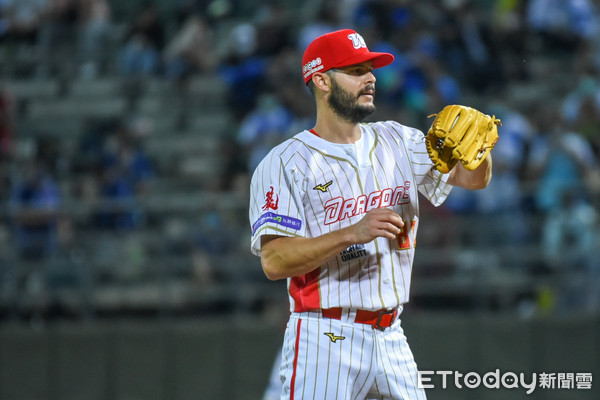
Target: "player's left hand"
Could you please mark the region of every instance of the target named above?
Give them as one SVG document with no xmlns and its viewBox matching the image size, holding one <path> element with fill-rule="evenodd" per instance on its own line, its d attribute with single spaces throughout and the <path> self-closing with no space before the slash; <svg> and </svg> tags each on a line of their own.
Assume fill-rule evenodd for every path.
<svg viewBox="0 0 600 400">
<path fill-rule="evenodd" d="M 499 137 L 497 128 L 502 122 L 494 116 L 490 117 L 473 108 L 460 105 L 447 105 L 439 114 L 434 114 L 435 118 L 428 132 L 426 139 L 426 144 L 429 155 L 435 166 L 441 173 L 449 173 L 459 160 L 465 168 L 472 171 L 478 167 L 494 147 Z"/>
</svg>

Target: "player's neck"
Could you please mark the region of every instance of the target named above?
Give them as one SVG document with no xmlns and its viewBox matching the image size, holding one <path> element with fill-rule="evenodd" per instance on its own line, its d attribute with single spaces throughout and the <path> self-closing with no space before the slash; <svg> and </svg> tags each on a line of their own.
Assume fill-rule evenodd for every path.
<svg viewBox="0 0 600 400">
<path fill-rule="evenodd" d="M 316 124 L 313 129 L 316 134 L 327 141 L 344 144 L 354 143 L 360 139 L 361 135 L 360 124 L 354 124 L 342 121 L 338 118 L 319 118 L 318 115 Z"/>
</svg>

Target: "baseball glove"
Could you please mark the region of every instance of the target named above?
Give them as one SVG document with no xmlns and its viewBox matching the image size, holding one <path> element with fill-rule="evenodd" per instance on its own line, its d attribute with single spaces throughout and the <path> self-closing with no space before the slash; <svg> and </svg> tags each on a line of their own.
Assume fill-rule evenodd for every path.
<svg viewBox="0 0 600 400">
<path fill-rule="evenodd" d="M 497 126 L 502 122 L 494 116 L 485 115 L 476 109 L 460 105 L 449 105 L 437 114 L 429 115 L 435 117 L 426 137 L 426 145 L 428 153 L 436 168 L 443 173 L 449 173 L 459 160 L 467 170 L 475 170 L 487 156 L 498 140 Z"/>
</svg>

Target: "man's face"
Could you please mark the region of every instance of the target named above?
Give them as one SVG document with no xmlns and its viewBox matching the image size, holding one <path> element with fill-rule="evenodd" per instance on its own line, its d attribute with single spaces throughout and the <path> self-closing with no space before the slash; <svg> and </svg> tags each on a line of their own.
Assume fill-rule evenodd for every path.
<svg viewBox="0 0 600 400">
<path fill-rule="evenodd" d="M 355 124 L 361 122 L 368 116 L 374 112 L 376 108 L 373 102 L 375 93 L 375 79 L 372 73 L 372 67 L 371 63 L 364 63 L 339 69 L 335 69 L 333 74 L 330 74 L 331 80 L 331 92 L 329 96 L 329 104 L 332 109 L 342 120 Z M 356 90 L 347 90 L 343 87 L 352 88 Z"/>
</svg>

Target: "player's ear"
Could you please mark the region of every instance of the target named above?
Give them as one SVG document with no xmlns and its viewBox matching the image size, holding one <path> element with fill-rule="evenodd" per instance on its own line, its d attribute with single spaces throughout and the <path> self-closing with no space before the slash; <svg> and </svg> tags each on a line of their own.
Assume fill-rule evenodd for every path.
<svg viewBox="0 0 600 400">
<path fill-rule="evenodd" d="M 323 73 L 315 72 L 311 78 L 313 83 L 315 87 L 322 91 L 327 92 L 329 92 L 331 87 L 331 83 L 329 75 L 325 73 Z"/>
</svg>

